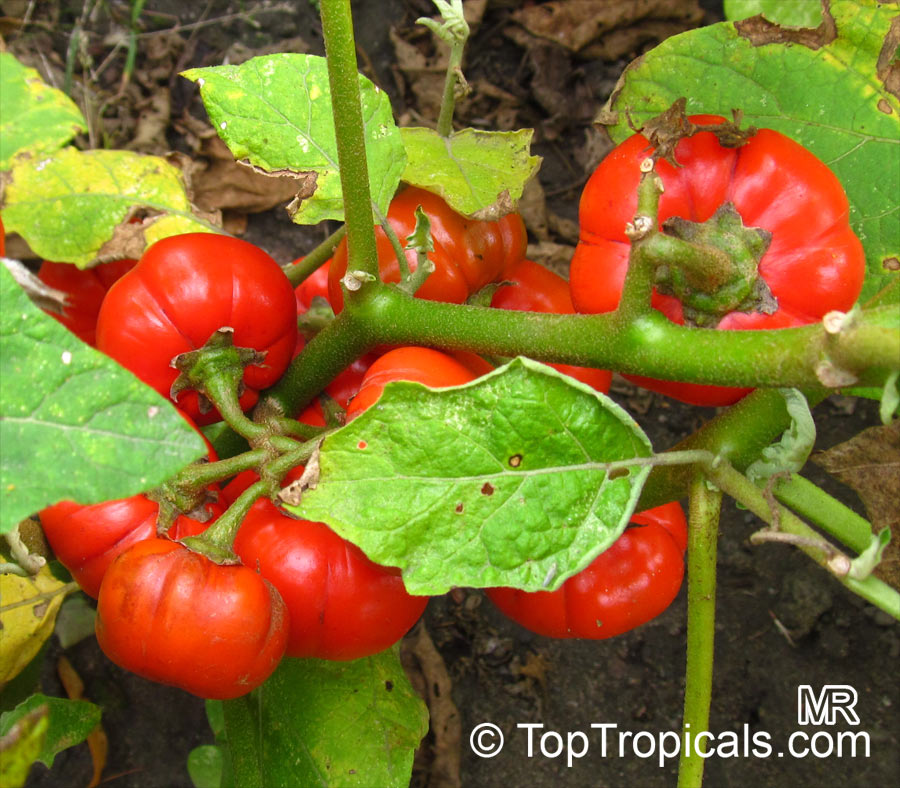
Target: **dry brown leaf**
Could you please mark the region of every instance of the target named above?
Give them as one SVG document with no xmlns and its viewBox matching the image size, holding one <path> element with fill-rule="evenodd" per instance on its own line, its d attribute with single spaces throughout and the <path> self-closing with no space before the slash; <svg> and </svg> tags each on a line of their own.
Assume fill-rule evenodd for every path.
<svg viewBox="0 0 900 788">
<path fill-rule="evenodd" d="M 247 165 L 237 162 L 225 144 L 211 127 L 183 119 L 179 126 L 198 150 L 198 156 L 192 159 L 183 155 L 169 158 L 183 171 L 191 202 L 204 212 L 229 211 L 240 213 L 259 213 L 288 202 L 294 198 L 303 185 L 302 175 L 268 175 Z"/>
<path fill-rule="evenodd" d="M 518 211 L 523 218 L 526 227 L 530 234 L 542 242 L 550 240 L 549 219 L 545 193 L 542 185 L 538 178 L 533 178 L 526 183 L 518 204 Z"/>
<path fill-rule="evenodd" d="M 460 787 L 461 721 L 459 712 L 452 698 L 452 683 L 445 664 L 422 622 L 405 641 L 401 655 L 411 683 L 426 701 L 430 714 L 430 732 L 433 737 L 432 758 L 428 768 L 427 788 L 456 788 Z"/>
<path fill-rule="evenodd" d="M 892 533 L 892 541 L 885 551 L 874 573 L 896 588 L 900 588 L 900 509 L 897 505 L 897 484 L 900 477 L 900 421 L 895 421 L 889 425 L 873 427 L 865 430 L 853 438 L 826 451 L 814 454 L 810 459 L 840 481 L 855 490 L 861 499 L 875 531 L 890 526 Z"/>
<path fill-rule="evenodd" d="M 632 0 L 625 2 L 618 0 L 560 0 L 521 8 L 513 12 L 512 18 L 535 36 L 552 41 L 573 52 L 580 52 L 610 31 L 638 24 L 644 26 L 651 20 L 666 20 L 680 23 L 686 29 L 702 20 L 703 13 L 696 0 Z"/>
<path fill-rule="evenodd" d="M 170 150 L 170 146 L 166 138 L 166 131 L 170 123 L 171 115 L 171 97 L 168 88 L 160 86 L 150 97 L 137 107 L 139 114 L 132 138 L 124 147 L 129 150 L 158 155 L 164 154 Z"/>
<path fill-rule="evenodd" d="M 592 42 L 579 52 L 579 57 L 589 60 L 615 61 L 625 56 L 637 54 L 670 37 L 681 33 L 693 27 L 693 23 L 661 20 L 646 20 L 636 25 L 607 32 L 597 40 Z"/>
<path fill-rule="evenodd" d="M 527 258 L 534 261 L 562 274 L 568 271 L 570 261 L 574 253 L 574 246 L 547 241 L 529 244 L 527 248 Z"/>
<path fill-rule="evenodd" d="M 551 663 L 547 657 L 541 653 L 529 652 L 523 664 L 513 664 L 511 667 L 511 672 L 517 675 L 532 679 L 538 683 L 545 693 L 547 689 L 547 674 L 551 667 Z"/>
</svg>

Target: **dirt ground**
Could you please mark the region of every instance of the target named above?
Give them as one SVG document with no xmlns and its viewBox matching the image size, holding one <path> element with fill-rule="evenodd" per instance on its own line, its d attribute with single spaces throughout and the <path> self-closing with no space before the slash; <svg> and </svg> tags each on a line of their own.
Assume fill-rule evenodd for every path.
<svg viewBox="0 0 900 788">
<path fill-rule="evenodd" d="M 752 515 L 728 505 L 721 524 L 715 682 L 710 731 L 767 738 L 773 752 L 766 758 L 738 750 L 733 757 L 711 757 L 705 767 L 708 786 L 883 786 L 900 784 L 898 737 L 900 628 L 824 575 L 799 552 L 783 546 L 750 547 L 747 538 L 760 525 Z M 446 667 L 461 720 L 460 785 L 476 788 L 519 786 L 673 786 L 678 759 L 658 760 L 658 736 L 681 728 L 685 642 L 685 591 L 663 616 L 641 629 L 606 642 L 556 641 L 533 635 L 503 618 L 477 590 L 431 600 L 423 622 Z M 540 4 L 499 1 L 470 4 L 482 10 L 465 67 L 474 94 L 460 106 L 459 123 L 492 128 L 536 128 L 534 151 L 545 158 L 538 178 L 544 193 L 531 193 L 529 223 L 534 255 L 559 267 L 571 253 L 578 195 L 588 173 L 607 148 L 590 124 L 628 61 L 667 34 L 721 19 L 719 0 L 606 3 L 619 9 L 609 30 L 576 52 L 527 32 L 517 13 Z M 108 112 L 104 130 L 111 143 L 156 152 L 167 147 L 213 160 L 210 145 L 186 114 L 205 118 L 194 86 L 176 76 L 177 71 L 271 51 L 322 51 L 321 33 L 312 3 L 241 2 L 223 0 L 194 4 L 149 0 L 140 21 L 145 33 L 181 28 L 140 38 L 136 70 L 126 90 Z M 202 702 L 184 693 L 144 681 L 113 666 L 89 638 L 65 652 L 85 682 L 85 696 L 102 706 L 110 748 L 104 784 L 133 788 L 190 786 L 184 763 L 191 748 L 212 741 Z M 354 2 L 361 69 L 391 95 L 400 122 L 414 125 L 434 116 L 433 88 L 440 52 L 412 21 L 432 11 L 427 0 Z M 3 32 L 13 51 L 41 52 L 43 63 L 59 77 L 72 26 L 82 17 L 82 3 L 39 3 L 31 27 Z M 668 448 L 714 415 L 618 384 L 612 395 L 632 411 L 658 449 Z M 858 694 L 859 725 L 817 729 L 799 725 L 797 693 L 800 686 L 850 685 Z M 249 216 L 244 234 L 284 263 L 311 248 L 326 230 L 295 227 L 280 206 Z M 873 406 L 832 399 L 816 409 L 819 449 L 831 446 L 878 422 Z M 61 753 L 52 771 L 35 767 L 29 786 L 76 786 L 88 784 L 92 769 L 85 745 Z M 128 4 L 111 2 L 84 21 L 95 69 L 110 52 L 108 33 L 121 29 Z M 412 784 L 437 788 L 434 758 L 453 756 L 430 733 L 417 760 Z M 471 730 L 486 721 L 500 727 L 506 744 L 495 758 L 478 758 L 468 744 Z M 788 751 L 789 736 L 798 731 L 817 736 L 819 754 L 834 744 L 830 757 L 793 757 Z M 579 744 L 581 731 L 590 743 L 588 755 L 567 764 L 565 752 L 553 757 L 559 739 Z M 839 756 L 837 731 L 865 731 L 871 750 L 852 755 L 846 736 Z M 64 694 L 53 667 L 61 649 L 53 644 L 42 681 L 47 694 Z M 95 88 L 112 94 L 121 76 L 121 56 L 99 75 Z M 241 231 L 246 195 L 227 209 L 232 228 Z M 22 18 L 29 3 L 3 2 L 6 18 Z M 657 11 L 629 23 L 629 13 L 640 5 Z M 834 488 L 857 509 L 860 503 L 849 489 Z M 603 730 L 590 726 L 608 724 L 608 750 L 602 753 Z M 618 732 L 628 732 L 626 751 L 619 753 Z M 812 468 L 815 482 L 825 476 Z"/>
</svg>

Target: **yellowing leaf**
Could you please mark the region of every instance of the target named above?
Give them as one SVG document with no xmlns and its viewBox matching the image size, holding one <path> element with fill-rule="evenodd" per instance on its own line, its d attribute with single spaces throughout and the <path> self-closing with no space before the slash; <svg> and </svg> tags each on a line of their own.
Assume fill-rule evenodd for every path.
<svg viewBox="0 0 900 788">
<path fill-rule="evenodd" d="M 48 568 L 44 567 L 37 575 L 30 577 L 8 574 L 0 575 L 0 633 L 0 686 L 13 678 L 30 662 L 53 631 L 57 613 L 68 590 L 67 585 L 53 577 Z"/>
<path fill-rule="evenodd" d="M 193 214 L 179 171 L 162 158 L 125 151 L 102 150 L 82 151 L 67 147 L 44 157 L 18 156 L 9 174 L 3 202 L 3 219 L 7 232 L 19 232 L 37 255 L 49 260 L 71 262 L 86 268 L 103 255 L 118 226 L 125 223 L 132 209 L 143 208 L 162 217 L 137 228 L 145 234 L 127 256 L 138 256 L 149 243 L 169 235 L 218 229 Z"/>
<path fill-rule="evenodd" d="M 10 53 L 0 52 L 0 90 L 3 100 L 0 110 L 0 169 L 6 169 L 10 166 L 13 155 L 26 151 L 34 154 L 55 150 L 69 142 L 77 133 L 86 129 L 84 118 L 74 102 L 62 91 L 51 87 L 42 80 L 38 72 L 21 64 Z"/>
</svg>

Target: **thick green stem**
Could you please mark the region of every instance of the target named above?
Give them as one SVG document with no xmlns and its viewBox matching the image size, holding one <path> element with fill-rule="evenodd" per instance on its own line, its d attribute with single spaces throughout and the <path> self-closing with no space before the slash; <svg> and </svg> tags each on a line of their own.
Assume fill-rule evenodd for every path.
<svg viewBox="0 0 900 788">
<path fill-rule="evenodd" d="M 300 261 L 283 266 L 284 273 L 295 288 L 315 272 L 319 267 L 332 257 L 336 248 L 344 237 L 346 233 L 346 225 L 341 225 L 340 227 L 308 254 L 303 257 Z"/>
<path fill-rule="evenodd" d="M 545 314 L 425 301 L 406 297 L 394 288 L 384 287 L 376 300 L 361 306 L 359 317 L 371 329 L 377 344 L 425 344 L 448 349 L 467 349 L 495 356 L 525 355 L 540 360 L 602 368 L 672 380 L 736 386 L 810 387 L 820 385 L 818 371 L 829 344 L 835 342 L 821 324 L 765 331 L 721 331 L 676 325 L 655 310 L 627 323 L 615 313 L 592 315 L 567 315 Z M 842 366 L 861 375 L 866 367 L 896 367 L 900 358 L 900 334 L 869 323 L 865 313 L 854 331 L 841 339 Z M 861 366 L 853 359 L 856 346 L 865 348 L 867 363 Z M 870 342 L 869 333 L 877 334 L 878 343 Z"/>
<path fill-rule="evenodd" d="M 889 306 L 862 313 L 853 328 L 837 339 L 820 324 L 766 331 L 721 331 L 676 325 L 654 310 L 624 325 L 616 313 L 593 315 L 555 315 L 434 302 L 409 297 L 396 288 L 377 283 L 349 315 L 347 310 L 314 338 L 292 365 L 286 377 L 270 392 L 292 413 L 309 402 L 333 377 L 368 349 L 385 344 L 418 344 L 453 350 L 466 349 L 492 356 L 524 355 L 543 361 L 612 369 L 664 379 L 720 385 L 820 388 L 819 369 L 823 359 L 839 343 L 842 366 L 866 379 L 866 369 L 854 359 L 857 344 L 865 349 L 866 360 L 875 370 L 896 367 L 900 358 L 900 334 L 879 324 Z M 877 334 L 877 342 L 870 342 L 869 333 Z"/>
<path fill-rule="evenodd" d="M 734 405 L 723 411 L 686 439 L 672 447 L 671 452 L 703 450 L 726 460 L 741 472 L 761 456 L 762 450 L 774 442 L 792 424 L 783 397 L 777 390 L 759 389 L 751 393 Z M 654 467 L 642 491 L 638 509 L 643 510 L 686 497 L 694 470 L 688 466 L 676 466 L 669 467 Z M 803 392 L 811 408 L 818 404 L 828 395 L 824 389 Z"/>
<path fill-rule="evenodd" d="M 682 746 L 678 777 L 678 788 L 699 788 L 702 782 L 705 759 L 698 754 L 694 745 L 694 736 L 709 729 L 709 713 L 712 689 L 715 623 L 716 559 L 721 492 L 708 487 L 704 474 L 695 471 L 690 488 L 688 551 L 688 604 L 687 659 L 683 725 L 684 740 L 692 742 L 690 747 Z"/>
<path fill-rule="evenodd" d="M 270 411 L 277 416 L 295 416 L 321 392 L 329 382 L 377 343 L 360 325 L 355 315 L 345 310 L 324 328 L 304 347 L 303 351 L 291 364 L 282 378 L 273 388 L 269 389 L 258 407 L 262 412 Z"/>
<path fill-rule="evenodd" d="M 377 258 L 372 218 L 372 206 L 359 90 L 354 33 L 349 0 L 321 0 L 321 13 L 334 117 L 340 175 L 344 201 L 348 248 L 348 271 L 361 270 L 374 277 L 378 276 Z M 358 294 L 362 295 L 366 288 L 362 287 Z M 351 302 L 356 294 L 350 294 Z"/>
<path fill-rule="evenodd" d="M 231 700 L 222 701 L 222 705 L 229 758 L 231 784 L 245 788 L 266 788 L 264 783 L 262 757 L 262 740 L 264 733 L 260 725 L 259 690 Z"/>
<path fill-rule="evenodd" d="M 873 536 L 871 525 L 866 519 L 857 514 L 810 481 L 796 474 L 792 474 L 789 478 L 777 480 L 773 488 L 774 497 L 798 514 L 857 553 L 862 553 L 871 543 Z"/>
</svg>

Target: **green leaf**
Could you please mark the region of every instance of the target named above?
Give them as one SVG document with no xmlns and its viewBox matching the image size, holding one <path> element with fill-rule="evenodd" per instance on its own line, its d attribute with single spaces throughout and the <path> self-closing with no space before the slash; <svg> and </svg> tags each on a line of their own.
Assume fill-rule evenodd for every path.
<svg viewBox="0 0 900 788">
<path fill-rule="evenodd" d="M 343 220 L 343 201 L 339 176 L 337 149 L 326 61 L 324 57 L 300 54 L 283 53 L 253 58 L 240 65 L 190 69 L 181 75 L 197 83 L 211 122 L 236 158 L 267 172 L 308 176 L 298 180 L 298 199 L 288 208 L 297 224 L 314 224 L 326 219 Z M 403 144 L 393 118 L 389 97 L 360 74 L 361 102 L 370 185 L 373 200 L 385 214 L 398 185 L 405 163 Z"/>
<path fill-rule="evenodd" d="M 222 785 L 223 765 L 223 756 L 222 749 L 215 745 L 203 745 L 193 749 L 189 754 L 187 764 L 188 774 L 195 788 L 218 788 Z"/>
<path fill-rule="evenodd" d="M 62 604 L 58 613 L 54 631 L 63 649 L 67 649 L 83 640 L 94 636 L 95 630 L 96 608 L 89 603 L 85 594 L 79 593 L 66 599 Z"/>
<path fill-rule="evenodd" d="M 101 718 L 101 709 L 94 704 L 83 700 L 71 700 L 35 694 L 11 711 L 0 714 L 0 737 L 5 736 L 17 722 L 31 712 L 43 706 L 47 706 L 49 723 L 45 738 L 36 758 L 50 768 L 58 753 L 85 740 L 99 723 Z"/>
<path fill-rule="evenodd" d="M 846 190 L 851 210 L 851 223 L 867 252 L 867 279 L 860 299 L 864 301 L 897 275 L 886 272 L 900 256 L 900 207 L 897 200 L 897 174 L 900 170 L 900 100 L 885 82 L 897 68 L 896 42 L 889 35 L 897 9 L 868 0 L 833 0 L 830 5 L 836 37 L 819 34 L 811 41 L 794 41 L 777 31 L 766 35 L 753 33 L 747 23 L 721 23 L 671 37 L 629 66 L 601 115 L 616 143 L 631 135 L 628 115 L 637 126 L 668 108 L 678 98 L 686 95 L 688 113 L 713 113 L 729 116 L 733 108 L 742 109 L 746 124 L 778 130 L 810 149 L 835 172 Z"/>
<path fill-rule="evenodd" d="M 205 453 L 205 443 L 168 401 L 108 357 L 81 342 L 63 326 L 33 305 L 5 267 L 0 265 L 0 335 L 3 351 L 0 361 L 0 439 L 0 532 L 8 531 L 23 518 L 59 500 L 72 499 L 84 504 L 127 497 L 157 486 L 182 467 Z"/>
<path fill-rule="evenodd" d="M 30 769 L 43 747 L 49 724 L 47 707 L 41 707 L 18 719 L 16 725 L 10 726 L 9 730 L 0 737 L 0 784 L 5 788 L 21 788 L 25 785 Z"/>
<path fill-rule="evenodd" d="M 0 51 L 0 92 L 3 98 L 0 114 L 0 170 L 8 169 L 11 165 L 13 156 L 20 152 L 35 156 L 58 149 L 69 142 L 76 134 L 86 130 L 86 124 L 80 111 L 74 103 L 64 92 L 46 85 L 36 70 L 24 66 L 11 54 Z"/>
<path fill-rule="evenodd" d="M 3 219 L 7 232 L 19 232 L 38 256 L 54 261 L 73 262 L 83 269 L 97 261 L 140 256 L 146 246 L 167 236 L 216 229 L 192 214 L 180 172 L 162 158 L 125 151 L 95 150 L 82 152 L 72 148 L 65 148 L 41 158 L 18 157 L 10 173 L 4 196 Z M 140 207 L 161 213 L 159 217 L 142 225 L 128 225 L 127 219 L 131 210 Z M 118 227 L 119 239 L 112 238 Z"/>
<path fill-rule="evenodd" d="M 813 28 L 818 26 L 822 20 L 822 9 L 821 0 L 793 0 L 787 3 L 782 0 L 724 0 L 723 7 L 725 18 L 732 21 L 745 19 L 760 14 L 764 15 L 767 20 L 784 26 L 807 27 Z"/>
<path fill-rule="evenodd" d="M 761 458 L 753 462 L 746 470 L 747 477 L 756 484 L 761 484 L 778 472 L 796 473 L 805 465 L 814 445 L 816 437 L 816 427 L 807 400 L 798 389 L 779 389 L 785 400 L 786 407 L 792 423 L 783 434 L 778 442 L 764 448 L 761 453 Z"/>
<path fill-rule="evenodd" d="M 537 172 L 541 161 L 540 157 L 530 155 L 532 129 L 507 132 L 493 132 L 465 129 L 445 138 L 428 128 L 401 128 L 400 132 L 408 159 L 402 180 L 438 194 L 455 210 L 464 215 L 487 220 L 495 219 L 513 210 L 527 181 Z"/>
<path fill-rule="evenodd" d="M 428 726 L 428 710 L 410 686 L 395 650 L 388 650 L 374 656 L 345 663 L 311 659 L 284 659 L 270 679 L 253 694 L 224 703 L 228 742 L 238 785 L 280 786 L 304 786 L 404 788 L 410 783 L 413 755 Z"/>
<path fill-rule="evenodd" d="M 307 519 L 325 522 L 378 563 L 401 567 L 408 591 L 415 594 L 441 595 L 454 586 L 513 586 L 529 590 L 553 590 L 610 546 L 626 527 L 650 468 L 631 461 L 651 454 L 649 441 L 631 417 L 610 399 L 544 365 L 520 357 L 504 367 L 465 386 L 434 391 L 412 382 L 389 383 L 379 401 L 355 420 L 323 441 L 318 457 L 319 479 L 291 511 Z M 620 463 L 613 474 L 609 462 Z"/>
</svg>

